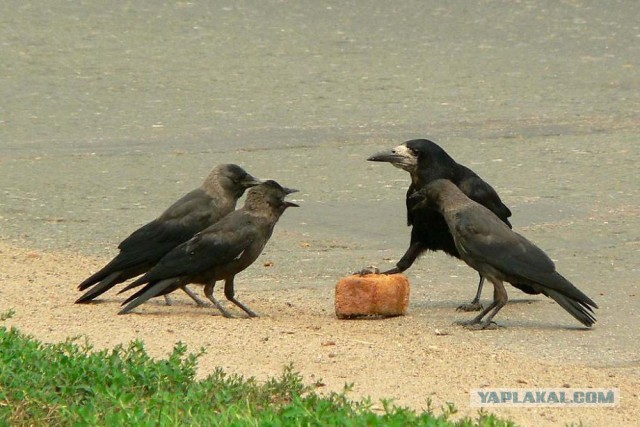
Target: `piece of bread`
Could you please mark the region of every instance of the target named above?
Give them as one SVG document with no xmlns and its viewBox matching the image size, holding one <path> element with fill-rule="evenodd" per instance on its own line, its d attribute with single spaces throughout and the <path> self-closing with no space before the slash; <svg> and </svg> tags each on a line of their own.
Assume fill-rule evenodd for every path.
<svg viewBox="0 0 640 427">
<path fill-rule="evenodd" d="M 335 304 L 336 316 L 341 319 L 353 318 L 367 316 L 380 316 L 385 317 L 405 315 L 408 305 L 410 288 L 408 278 L 402 274 L 387 275 L 379 274 L 368 274 L 366 275 L 353 275 L 342 278 L 336 286 L 335 297 Z"/>
</svg>

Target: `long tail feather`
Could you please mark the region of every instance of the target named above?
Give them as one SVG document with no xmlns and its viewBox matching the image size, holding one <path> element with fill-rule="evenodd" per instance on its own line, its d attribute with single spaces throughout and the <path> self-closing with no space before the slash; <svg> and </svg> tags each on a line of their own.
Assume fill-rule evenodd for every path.
<svg viewBox="0 0 640 427">
<path fill-rule="evenodd" d="M 122 305 L 128 304 L 117 314 L 126 314 L 143 303 L 156 296 L 163 294 L 165 290 L 174 285 L 180 279 L 176 278 L 172 278 L 170 279 L 166 279 L 159 282 L 149 284 L 125 300 Z"/>
<path fill-rule="evenodd" d="M 105 278 L 100 281 L 92 288 L 74 302 L 78 304 L 84 303 L 88 303 L 114 286 L 119 283 L 127 279 L 122 279 L 122 272 L 118 271 L 112 273 Z"/>
<path fill-rule="evenodd" d="M 129 290 L 140 286 L 148 282 L 146 274 L 138 279 L 132 282 L 126 286 L 121 290 L 117 293 L 119 294 L 123 293 Z"/>
<path fill-rule="evenodd" d="M 546 291 L 547 295 L 557 302 L 562 307 L 576 319 L 586 326 L 590 327 L 597 321 L 590 306 L 597 308 L 597 305 L 586 296 L 586 301 L 577 300 L 571 297 L 562 294 L 554 290 L 547 289 Z"/>
</svg>

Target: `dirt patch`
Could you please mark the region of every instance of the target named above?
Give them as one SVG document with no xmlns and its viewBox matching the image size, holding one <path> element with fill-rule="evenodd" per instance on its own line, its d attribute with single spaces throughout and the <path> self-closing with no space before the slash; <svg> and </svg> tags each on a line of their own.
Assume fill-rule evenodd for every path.
<svg viewBox="0 0 640 427">
<path fill-rule="evenodd" d="M 474 415 L 478 409 L 469 407 L 469 388 L 485 387 L 619 387 L 623 401 L 619 407 L 591 409 L 579 408 L 506 408 L 492 411 L 524 425 L 556 425 L 569 422 L 583 422 L 587 425 L 630 425 L 636 423 L 640 408 L 638 375 L 634 368 L 597 368 L 538 360 L 533 357 L 493 347 L 491 338 L 501 335 L 501 330 L 473 332 L 434 319 L 425 307 L 410 308 L 408 315 L 384 320 L 339 320 L 334 316 L 333 283 L 283 286 L 274 286 L 274 278 L 251 278 L 252 287 L 239 285 L 238 297 L 262 315 L 255 319 L 225 319 L 211 307 L 198 308 L 185 296 L 176 293 L 173 306 L 166 306 L 161 298 L 143 305 L 132 315 L 116 316 L 122 298 L 111 291 L 99 303 L 87 305 L 72 304 L 79 295 L 75 285 L 106 261 L 68 253 L 47 253 L 0 243 L 1 286 L 0 291 L 0 310 L 15 309 L 16 315 L 6 323 L 46 341 L 54 342 L 75 336 L 85 336 L 98 348 L 109 347 L 138 338 L 143 340 L 150 353 L 158 357 L 167 355 L 177 341 L 183 341 L 194 352 L 203 347 L 207 352 L 200 359 L 199 372 L 203 377 L 219 365 L 228 371 L 262 379 L 281 373 L 284 365 L 291 363 L 310 382 L 322 382 L 321 390 L 340 390 L 345 383 L 355 383 L 352 397 L 393 398 L 396 403 L 418 409 L 425 408 L 429 398 L 437 408 L 447 402 L 454 402 L 462 415 Z"/>
</svg>

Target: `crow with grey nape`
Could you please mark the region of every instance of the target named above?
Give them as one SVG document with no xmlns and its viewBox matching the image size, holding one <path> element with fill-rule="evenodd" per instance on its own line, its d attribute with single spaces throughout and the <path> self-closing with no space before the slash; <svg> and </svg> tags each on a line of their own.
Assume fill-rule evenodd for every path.
<svg viewBox="0 0 640 427">
<path fill-rule="evenodd" d="M 273 180 L 269 180 L 249 190 L 244 206 L 228 215 L 220 221 L 197 234 L 193 238 L 177 247 L 160 260 L 149 272 L 126 287 L 122 292 L 143 285 L 147 284 L 123 302 L 124 307 L 118 314 L 125 314 L 151 298 L 161 295 L 166 295 L 190 283 L 205 285 L 204 291 L 205 295 L 225 317 L 235 317 L 212 295 L 216 281 L 225 280 L 224 290 L 225 298 L 241 309 L 250 317 L 257 317 L 256 313 L 235 298 L 234 283 L 235 275 L 247 268 L 257 259 L 271 236 L 276 222 L 288 207 L 297 207 L 297 204 L 285 200 L 286 196 L 298 190 L 283 187 Z"/>
<path fill-rule="evenodd" d="M 172 249 L 191 238 L 198 232 L 215 223 L 235 209 L 237 201 L 247 189 L 262 182 L 252 176 L 239 166 L 234 164 L 220 164 L 213 169 L 200 187 L 188 193 L 173 204 L 157 218 L 138 229 L 118 245 L 120 253 L 100 270 L 79 284 L 79 290 L 90 289 L 78 299 L 75 303 L 88 303 L 117 284 L 145 273 Z M 183 289 L 199 306 L 204 304 L 193 292 L 184 286 Z"/>
<path fill-rule="evenodd" d="M 428 207 L 416 208 L 420 200 L 410 197 L 436 179 L 447 179 L 454 183 L 465 195 L 489 209 L 507 226 L 511 227 L 509 220 L 511 212 L 491 186 L 470 169 L 456 162 L 447 152 L 434 142 L 426 139 L 417 139 L 408 141 L 390 150 L 377 153 L 369 157 L 368 161 L 387 162 L 408 172 L 411 177 L 411 183 L 406 194 L 407 223 L 412 227 L 409 247 L 393 269 L 383 272 L 383 274 L 393 274 L 403 272 L 412 266 L 416 259 L 425 251 L 442 251 L 451 256 L 461 258 L 444 218 L 441 213 Z M 480 301 L 484 280 L 481 274 L 476 294 L 471 303 L 459 305 L 458 310 L 467 311 L 477 311 L 483 308 Z M 540 293 L 529 285 L 518 283 L 511 284 L 527 294 L 535 294 Z M 363 273 L 370 271 L 364 268 Z"/>
<path fill-rule="evenodd" d="M 492 320 L 506 304 L 509 298 L 502 282 L 526 284 L 534 290 L 551 298 L 585 326 L 591 327 L 596 320 L 592 309 L 599 307 L 592 300 L 556 271 L 553 261 L 537 246 L 510 228 L 490 210 L 469 198 L 454 184 L 448 180 L 439 179 L 428 184 L 421 192 L 425 197 L 417 204 L 418 208 L 425 206 L 436 210 L 442 214 L 453 237 L 454 243 L 462 260 L 493 284 L 494 288 L 494 301 L 472 320 L 460 323 L 466 326 L 476 329 L 492 328 L 497 326 Z"/>
</svg>

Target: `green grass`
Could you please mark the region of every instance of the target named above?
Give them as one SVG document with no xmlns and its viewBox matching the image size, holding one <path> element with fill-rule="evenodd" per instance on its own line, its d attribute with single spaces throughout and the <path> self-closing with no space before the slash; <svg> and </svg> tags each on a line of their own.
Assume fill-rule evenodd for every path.
<svg viewBox="0 0 640 427">
<path fill-rule="evenodd" d="M 413 426 L 500 426 L 513 425 L 481 411 L 475 420 L 465 419 L 454 423 L 450 419 L 456 408 L 449 406 L 437 416 L 430 411 L 420 413 L 383 401 L 383 410 L 374 411 L 369 400 L 353 401 L 347 397 L 348 385 L 342 393 L 317 394 L 317 386 L 304 384 L 300 375 L 294 372 L 291 366 L 285 368 L 281 376 L 262 383 L 250 378 L 226 374 L 219 368 L 202 381 L 195 378 L 199 354 L 188 354 L 185 346 L 179 342 L 167 359 L 155 360 L 148 356 L 141 341 L 109 350 L 95 351 L 86 340 L 72 339 L 56 344 L 43 343 L 12 328 L 0 327 L 0 425 L 121 425 L 142 426 L 173 425 L 198 426 L 222 425 L 229 426 Z M 12 314 L 4 313 L 2 321 Z"/>
</svg>

